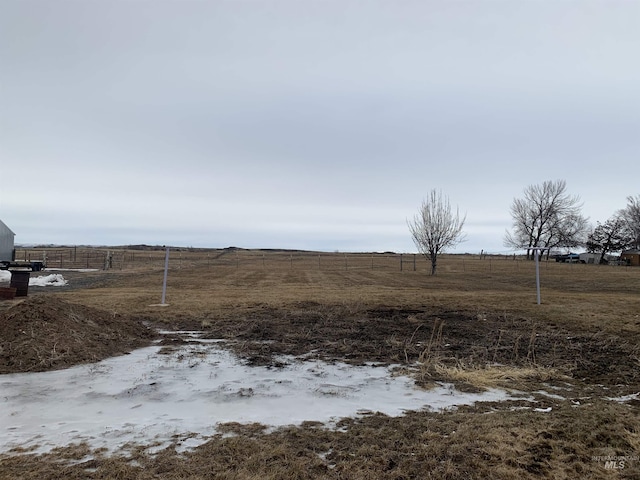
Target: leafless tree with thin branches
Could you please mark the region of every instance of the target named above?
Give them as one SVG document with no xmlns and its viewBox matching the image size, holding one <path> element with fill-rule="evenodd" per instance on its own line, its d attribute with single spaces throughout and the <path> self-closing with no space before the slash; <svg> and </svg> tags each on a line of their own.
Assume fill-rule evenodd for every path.
<svg viewBox="0 0 640 480">
<path fill-rule="evenodd" d="M 598 263 L 605 263 L 605 255 L 610 252 L 622 251 L 632 245 L 634 240 L 631 230 L 627 228 L 627 224 L 625 220 L 619 212 L 608 219 L 605 223 L 601 224 L 598 221 L 598 226 L 589 234 L 586 245 L 589 252 L 596 253 L 600 255 Z"/>
<path fill-rule="evenodd" d="M 437 259 L 438 255 L 464 241 L 465 237 L 462 231 L 466 219 L 466 215 L 461 218 L 457 206 L 454 214 L 447 196 L 443 196 L 442 192 L 434 189 L 430 193 L 428 199 L 424 200 L 418 212 L 408 224 L 414 242 L 420 253 L 426 257 L 431 264 L 431 275 L 436 275 Z"/>
<path fill-rule="evenodd" d="M 536 247 L 553 248 L 571 248 L 584 244 L 589 228 L 588 221 L 581 213 L 582 205 L 578 196 L 566 194 L 566 181 L 562 180 L 544 182 L 540 185 L 530 185 L 524 191 L 524 198 L 515 198 L 510 209 L 513 220 L 513 230 L 506 232 L 504 242 L 505 246 L 518 249 L 527 249 L 527 257 L 532 258 L 532 248 Z"/>
<path fill-rule="evenodd" d="M 631 196 L 627 196 L 627 206 L 618 213 L 625 222 L 628 230 L 633 238 L 632 248 L 640 249 L 640 194 L 635 197 Z"/>
</svg>

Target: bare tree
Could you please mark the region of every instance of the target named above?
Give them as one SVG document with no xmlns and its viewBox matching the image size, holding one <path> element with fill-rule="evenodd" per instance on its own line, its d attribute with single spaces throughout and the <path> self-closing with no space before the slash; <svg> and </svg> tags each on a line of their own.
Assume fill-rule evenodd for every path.
<svg viewBox="0 0 640 480">
<path fill-rule="evenodd" d="M 640 249 L 640 194 L 635 197 L 631 196 L 627 197 L 627 206 L 619 212 L 620 215 L 626 223 L 626 227 L 629 231 L 633 239 L 632 243 L 629 246 L 633 248 Z"/>
<path fill-rule="evenodd" d="M 524 198 L 514 200 L 510 209 L 513 220 L 513 231 L 507 231 L 504 240 L 505 246 L 520 249 L 527 249 L 527 258 L 532 258 L 532 247 L 554 248 L 563 247 L 571 248 L 583 244 L 588 231 L 587 219 L 582 216 L 580 198 L 566 193 L 566 181 L 562 180 L 546 181 L 540 185 L 530 185 L 524 191 Z"/>
<path fill-rule="evenodd" d="M 436 275 L 437 259 L 439 254 L 463 241 L 465 236 L 462 231 L 466 217 L 460 218 L 457 206 L 455 213 L 452 211 L 448 197 L 443 196 L 442 192 L 434 189 L 430 192 L 428 199 L 423 201 L 419 210 L 412 221 L 407 221 L 414 242 L 420 253 L 424 255 L 431 264 L 431 275 Z"/>
<path fill-rule="evenodd" d="M 632 232 L 627 227 L 627 223 L 620 213 L 609 218 L 604 224 L 599 224 L 588 237 L 587 244 L 588 251 L 594 253 L 599 253 L 600 257 L 598 263 L 604 263 L 605 255 L 610 252 L 622 251 L 632 245 L 634 241 Z"/>
</svg>

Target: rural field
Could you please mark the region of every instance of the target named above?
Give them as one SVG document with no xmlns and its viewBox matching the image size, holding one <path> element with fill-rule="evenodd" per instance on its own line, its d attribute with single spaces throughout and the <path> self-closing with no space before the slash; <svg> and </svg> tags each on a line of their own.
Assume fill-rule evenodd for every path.
<svg viewBox="0 0 640 480">
<path fill-rule="evenodd" d="M 19 394 L 4 394 L 33 376 L 78 368 L 93 378 L 100 376 L 100 362 L 113 358 L 133 364 L 134 352 L 155 345 L 158 356 L 182 355 L 196 334 L 201 345 L 220 350 L 240 361 L 245 375 L 255 369 L 273 376 L 287 371 L 297 359 L 312 359 L 324 371 L 385 367 L 399 378 L 410 378 L 414 389 L 424 395 L 448 385 L 452 406 L 445 408 L 404 408 L 404 414 L 390 414 L 370 408 L 328 422 L 315 418 L 270 424 L 257 421 L 227 421 L 211 425 L 214 412 L 154 446 L 130 443 L 117 449 L 96 446 L 90 439 L 41 450 L 37 440 L 0 451 L 0 479 L 417 479 L 640 478 L 640 268 L 540 262 L 541 304 L 536 304 L 535 263 L 511 256 L 447 255 L 440 257 L 437 276 L 430 276 L 428 263 L 415 255 L 295 252 L 230 249 L 183 249 L 170 251 L 165 305 L 161 305 L 165 252 L 159 247 L 96 249 L 79 248 L 19 249 L 17 259 L 41 259 L 46 251 L 48 270 L 31 275 L 61 273 L 68 283 L 60 287 L 29 287 L 29 296 L 0 302 L 0 395 L 2 438 L 19 433 L 23 420 L 7 412 L 8 401 L 20 402 Z M 213 366 L 198 349 L 185 371 L 213 374 Z M 257 409 L 258 387 L 238 389 L 237 402 Z M 351 399 L 349 388 L 328 390 L 318 390 L 325 396 Z M 195 435 L 190 429 L 211 426 L 209 434 L 186 448 Z M 483 398 L 473 403 L 456 404 L 456 395 Z M 146 390 L 156 392 L 161 380 L 146 379 Z M 147 405 L 135 400 L 130 408 L 142 414 Z"/>
</svg>

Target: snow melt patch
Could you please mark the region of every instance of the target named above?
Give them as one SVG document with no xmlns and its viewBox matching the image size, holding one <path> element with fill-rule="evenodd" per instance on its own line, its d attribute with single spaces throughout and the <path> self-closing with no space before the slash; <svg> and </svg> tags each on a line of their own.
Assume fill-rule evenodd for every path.
<svg viewBox="0 0 640 480">
<path fill-rule="evenodd" d="M 31 277 L 29 280 L 29 286 L 64 286 L 68 284 L 67 280 L 60 274 L 51 274 L 35 277 Z"/>
<path fill-rule="evenodd" d="M 62 274 L 51 274 L 33 277 L 35 276 L 30 276 L 29 281 L 29 286 L 64 286 L 68 284 L 67 280 L 63 276 Z M 11 272 L 6 270 L 0 270 L 0 282 L 11 282 Z"/>
<path fill-rule="evenodd" d="M 618 397 L 605 397 L 609 400 L 614 401 L 620 403 L 626 403 L 634 400 L 638 400 L 640 395 L 640 392 L 636 393 Z"/>
<path fill-rule="evenodd" d="M 190 342 L 167 353 L 158 346 L 143 348 L 124 356 L 109 359 L 98 363 L 49 372 L 0 375 L 0 452 L 6 452 L 15 446 L 34 447 L 37 453 L 46 452 L 55 447 L 85 441 L 93 448 L 104 447 L 113 452 L 128 444 L 155 445 L 154 449 L 171 444 L 173 435 L 189 438 L 188 447 L 193 448 L 215 433 L 217 424 L 226 422 L 261 423 L 270 426 L 295 425 L 307 420 L 333 422 L 341 418 L 376 412 L 397 416 L 409 410 L 440 410 L 477 401 L 499 401 L 509 398 L 505 391 L 491 390 L 481 394 L 461 393 L 446 383 L 428 391 L 417 388 L 410 377 L 394 375 L 391 367 L 361 366 L 279 357 L 284 367 L 250 366 L 214 343 Z"/>
</svg>

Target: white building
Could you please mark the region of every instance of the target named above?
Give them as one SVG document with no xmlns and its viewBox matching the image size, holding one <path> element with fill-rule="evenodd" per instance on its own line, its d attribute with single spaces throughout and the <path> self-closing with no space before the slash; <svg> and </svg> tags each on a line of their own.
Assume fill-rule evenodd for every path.
<svg viewBox="0 0 640 480">
<path fill-rule="evenodd" d="M 579 253 L 579 259 L 580 263 L 591 264 L 599 264 L 601 256 L 601 253 Z M 603 258 L 603 263 L 607 264 L 612 261 L 614 261 L 617 257 L 614 255 L 609 254 L 605 254 Z"/>
<path fill-rule="evenodd" d="M 0 261 L 10 261 L 14 260 L 14 241 L 15 233 L 12 231 L 0 219 Z"/>
</svg>

